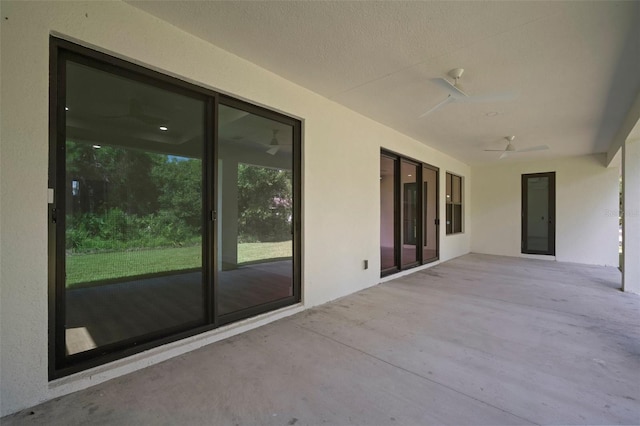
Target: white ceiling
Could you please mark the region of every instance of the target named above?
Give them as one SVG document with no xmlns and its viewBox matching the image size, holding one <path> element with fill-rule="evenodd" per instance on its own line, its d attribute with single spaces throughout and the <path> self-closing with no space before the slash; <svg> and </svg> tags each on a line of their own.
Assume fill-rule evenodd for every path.
<svg viewBox="0 0 640 426">
<path fill-rule="evenodd" d="M 504 161 L 579 155 L 606 151 L 640 89 L 640 3 L 609 1 L 500 2 L 496 1 L 452 2 L 357 1 L 353 2 L 296 1 L 292 2 L 150 1 L 146 0 L 129 3 L 205 40 L 399 131 L 470 164 L 484 164 L 496 161 L 500 153 L 483 152 L 484 148 L 504 148 L 504 136 L 515 135 L 514 145 L 519 149 L 546 144 L 551 150 L 518 154 Z M 447 92 L 429 80 L 443 76 L 457 66 L 465 69 L 462 81 L 467 92 L 474 95 L 508 91 L 517 91 L 518 97 L 511 101 L 484 103 L 450 104 L 423 118 L 417 116 L 447 97 Z"/>
</svg>

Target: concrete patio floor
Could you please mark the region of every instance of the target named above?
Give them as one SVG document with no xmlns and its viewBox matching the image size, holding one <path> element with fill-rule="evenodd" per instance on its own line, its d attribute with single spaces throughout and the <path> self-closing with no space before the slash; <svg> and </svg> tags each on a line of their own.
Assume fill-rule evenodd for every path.
<svg viewBox="0 0 640 426">
<path fill-rule="evenodd" d="M 471 254 L 366 290 L 77 393 L 54 400 L 2 419 L 2 425 L 28 424 L 67 425 L 81 424 L 262 425 L 397 425 L 459 424 L 488 425 L 527 424 L 640 424 L 640 297 L 619 292 L 620 274 L 617 269 L 545 261 Z"/>
</svg>

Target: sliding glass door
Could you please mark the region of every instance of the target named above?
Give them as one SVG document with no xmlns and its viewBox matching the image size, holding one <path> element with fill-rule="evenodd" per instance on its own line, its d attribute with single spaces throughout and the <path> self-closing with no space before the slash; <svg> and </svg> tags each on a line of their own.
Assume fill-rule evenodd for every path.
<svg viewBox="0 0 640 426">
<path fill-rule="evenodd" d="M 424 221 L 423 226 L 422 257 L 423 263 L 427 263 L 438 259 L 439 255 L 439 223 L 438 214 L 439 208 L 438 197 L 439 193 L 438 178 L 438 169 L 428 165 L 424 165 L 422 169 L 423 193 L 423 217 Z"/>
<path fill-rule="evenodd" d="M 380 240 L 381 274 L 386 275 L 433 261 L 438 259 L 439 236 L 438 203 L 438 169 L 392 153 L 383 151 L 380 160 Z"/>
<path fill-rule="evenodd" d="M 51 72 L 50 190 L 53 196 L 49 207 L 50 378 L 59 377 L 235 321 L 300 301 L 300 158 L 301 126 L 298 120 L 160 74 L 53 37 Z"/>
<path fill-rule="evenodd" d="M 293 156 L 294 130 L 293 126 L 233 106 L 220 105 L 218 131 L 218 194 L 220 202 L 218 217 L 218 277 L 217 306 L 219 315 L 224 316 L 293 296 Z"/>
<path fill-rule="evenodd" d="M 421 195 L 418 185 L 418 178 L 420 167 L 416 164 L 405 160 L 401 160 L 401 185 L 402 189 L 401 196 L 401 213 L 402 219 L 401 226 L 402 230 L 401 253 L 401 266 L 405 268 L 418 263 L 420 258 L 420 253 L 418 249 L 420 247 L 419 240 L 419 236 L 421 225 L 419 218 L 420 211 Z"/>
<path fill-rule="evenodd" d="M 64 351 L 69 356 L 173 329 L 182 329 L 205 324 L 205 297 L 203 261 L 206 255 L 204 231 L 205 204 L 203 197 L 204 182 L 205 128 L 206 102 L 202 97 L 180 93 L 98 69 L 70 59 L 66 61 L 65 114 L 65 141 L 60 146 L 60 189 L 64 188 L 64 215 L 58 214 L 57 220 L 64 228 L 63 249 L 65 275 L 58 278 L 63 282 L 64 330 Z"/>
<path fill-rule="evenodd" d="M 381 271 L 389 273 L 397 270 L 399 265 L 398 261 L 397 238 L 398 237 L 396 228 L 397 216 L 396 204 L 397 196 L 397 183 L 398 160 L 383 154 L 380 160 L 380 206 L 381 218 L 380 241 Z"/>
</svg>

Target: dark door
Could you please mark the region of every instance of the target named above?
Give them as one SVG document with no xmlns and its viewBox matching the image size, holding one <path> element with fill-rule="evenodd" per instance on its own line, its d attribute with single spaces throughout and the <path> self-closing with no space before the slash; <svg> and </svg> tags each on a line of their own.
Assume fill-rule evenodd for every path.
<svg viewBox="0 0 640 426">
<path fill-rule="evenodd" d="M 428 263 L 438 259 L 439 255 L 438 248 L 439 244 L 438 193 L 438 169 L 423 164 L 423 221 L 422 263 Z"/>
<path fill-rule="evenodd" d="M 546 173 L 522 174 L 522 253 L 530 254 L 555 255 L 555 171 Z"/>
<path fill-rule="evenodd" d="M 418 164 L 405 160 L 401 160 L 400 167 L 402 190 L 401 196 L 402 238 L 401 263 L 402 267 L 411 266 L 418 263 L 421 255 L 418 242 L 421 224 L 418 219 L 421 212 L 419 199 L 420 193 L 417 191 L 421 168 Z"/>
<path fill-rule="evenodd" d="M 382 154 L 380 161 L 380 196 L 381 220 L 380 239 L 381 273 L 384 275 L 397 271 L 399 267 L 398 254 L 399 238 L 396 224 L 398 212 L 396 205 L 399 199 L 396 188 L 398 179 L 397 176 L 399 170 L 398 159 Z"/>
</svg>

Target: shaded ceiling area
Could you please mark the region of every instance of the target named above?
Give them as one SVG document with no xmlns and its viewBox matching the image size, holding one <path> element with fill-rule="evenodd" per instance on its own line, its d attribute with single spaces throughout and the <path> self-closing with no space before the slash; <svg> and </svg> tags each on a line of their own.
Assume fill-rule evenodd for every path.
<svg viewBox="0 0 640 426">
<path fill-rule="evenodd" d="M 530 160 L 606 152 L 640 90 L 640 3 L 611 1 L 503 2 L 231 2 L 128 1 L 134 6 L 279 75 L 465 162 L 473 165 L 504 161 Z M 450 91 L 433 79 L 450 78 L 447 74 L 453 67 L 466 69 L 459 82 L 470 96 L 491 95 L 476 102 L 450 102 L 425 116 L 419 116 L 446 99 Z M 516 135 L 513 144 L 517 150 L 547 144 L 550 149 L 516 154 L 499 161 L 500 152 L 485 152 L 484 149 L 505 149 L 508 135 Z M 511 96 L 491 96 L 506 92 Z"/>
</svg>

